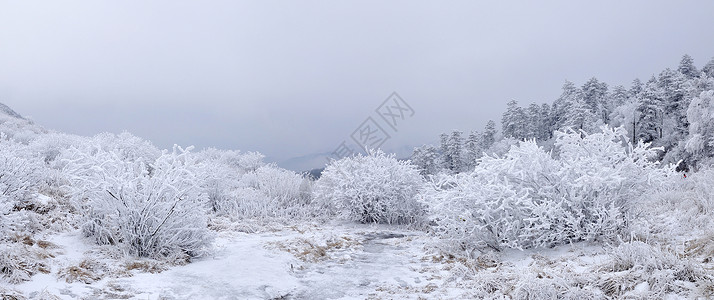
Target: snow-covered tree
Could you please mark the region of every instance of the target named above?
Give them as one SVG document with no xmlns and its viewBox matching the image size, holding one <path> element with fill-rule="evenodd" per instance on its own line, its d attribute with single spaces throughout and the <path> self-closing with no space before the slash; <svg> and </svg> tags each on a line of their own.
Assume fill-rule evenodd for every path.
<svg viewBox="0 0 714 300">
<path fill-rule="evenodd" d="M 562 125 L 566 128 L 571 128 L 575 130 L 582 130 L 591 134 L 599 125 L 600 120 L 594 112 L 590 109 L 588 104 L 582 99 L 575 99 L 570 105 L 569 109 L 565 116 L 565 121 Z"/>
<path fill-rule="evenodd" d="M 541 129 L 544 121 L 541 114 L 541 107 L 533 102 L 528 107 L 526 110 L 526 117 L 527 121 L 525 125 L 526 135 L 525 133 L 525 138 L 532 139 L 536 139 L 540 140 L 541 133 Z"/>
<path fill-rule="evenodd" d="M 361 154 L 352 157 L 348 157 L 335 161 L 328 165 L 315 185 L 315 197 L 320 200 L 332 203 L 346 219 L 363 223 L 414 224 L 421 223 L 424 213 L 422 206 L 417 201 L 416 196 L 423 183 L 423 179 L 416 167 L 407 161 L 399 161 L 392 155 L 387 155 L 378 149 L 365 156 Z"/>
<path fill-rule="evenodd" d="M 688 123 L 686 119 L 686 111 L 689 105 L 689 99 L 686 98 L 686 92 L 685 85 L 688 79 L 681 73 L 669 69 L 665 69 L 658 77 L 658 85 L 663 104 L 664 113 L 664 117 L 671 120 L 671 128 L 665 128 L 665 134 L 677 140 L 681 140 L 688 132 Z"/>
<path fill-rule="evenodd" d="M 614 127 L 623 127 L 627 129 L 628 141 L 636 145 L 637 139 L 633 134 L 636 132 L 637 118 L 638 115 L 637 110 L 639 106 L 639 102 L 638 99 L 631 97 L 626 100 L 623 104 L 616 107 L 613 111 L 610 116 L 610 125 Z"/>
<path fill-rule="evenodd" d="M 701 76 L 691 79 L 687 80 L 683 85 L 684 93 L 684 97 L 687 104 L 694 98 L 700 96 L 701 92 L 714 89 L 714 78 L 706 75 L 702 72 Z"/>
<path fill-rule="evenodd" d="M 480 140 L 481 144 L 480 143 L 480 148 L 485 151 L 486 150 L 490 148 L 495 142 L 496 138 L 496 124 L 493 120 L 489 120 L 486 125 L 484 129 L 483 134 Z"/>
<path fill-rule="evenodd" d="M 714 58 L 712 58 L 702 69 L 702 74 L 703 72 L 706 76 L 714 78 Z"/>
<path fill-rule="evenodd" d="M 582 98 L 586 105 L 596 116 L 599 119 L 606 123 L 609 122 L 608 117 L 612 109 L 610 103 L 608 103 L 608 86 L 606 83 L 598 81 L 594 76 L 584 84 L 582 88 Z"/>
<path fill-rule="evenodd" d="M 637 79 L 634 79 L 628 92 L 629 97 L 637 97 L 644 89 L 644 85 L 640 79 L 636 78 Z"/>
<path fill-rule="evenodd" d="M 714 156 L 714 90 L 711 90 L 703 92 L 697 97 L 692 100 L 687 111 L 687 118 L 690 124 L 690 135 L 686 142 L 686 150 L 693 155 L 695 160 L 707 164 L 711 163 L 710 159 Z"/>
<path fill-rule="evenodd" d="M 450 146 L 449 135 L 446 133 L 442 133 L 440 136 L 440 149 L 441 155 L 439 160 L 439 164 L 441 168 L 446 170 L 450 170 L 453 163 L 451 159 L 451 156 L 449 155 L 448 154 L 450 150 Z"/>
<path fill-rule="evenodd" d="M 577 99 L 582 99 L 582 94 L 581 90 L 576 87 L 572 82 L 566 81 L 562 88 L 562 93 L 559 98 L 554 101 L 553 106 L 553 117 L 554 129 L 559 129 L 567 127 L 568 122 L 567 117 L 568 114 Z"/>
<path fill-rule="evenodd" d="M 482 134 L 477 131 L 471 131 L 465 142 L 465 160 L 464 164 L 465 170 L 469 170 L 473 169 L 476 165 L 477 160 L 483 155 L 483 151 L 481 148 L 481 140 Z"/>
<path fill-rule="evenodd" d="M 502 117 L 502 132 L 504 136 L 508 137 L 512 137 L 518 139 L 522 139 L 526 138 L 527 134 L 527 124 L 528 122 L 526 114 L 523 108 L 518 105 L 517 101 L 512 100 L 507 103 L 507 108 Z"/>
<path fill-rule="evenodd" d="M 458 173 L 464 169 L 463 140 L 461 131 L 455 130 L 450 134 L 445 133 L 441 135 L 441 164 L 443 169 Z"/>
<path fill-rule="evenodd" d="M 439 157 L 438 151 L 434 146 L 430 145 L 425 145 L 420 147 L 416 147 L 414 150 L 410 160 L 418 169 L 421 175 L 427 177 L 425 176 L 434 175 L 438 173 L 439 167 L 438 163 Z"/>
<path fill-rule="evenodd" d="M 624 86 L 620 85 L 614 87 L 612 92 L 610 95 L 611 100 L 609 101 L 613 104 L 613 109 L 622 105 L 624 105 L 628 98 L 629 98 L 627 90 Z"/>
<path fill-rule="evenodd" d="M 460 172 L 464 170 L 464 160 L 463 141 L 462 132 L 457 130 L 453 130 L 449 138 L 448 148 L 448 152 L 444 154 L 450 156 L 452 164 L 449 169 L 454 172 Z"/>
<path fill-rule="evenodd" d="M 554 130 L 555 123 L 553 118 L 551 106 L 547 103 L 542 103 L 540 110 L 540 118 L 541 122 L 540 123 L 539 136 L 538 138 L 543 141 L 548 140 L 552 137 L 552 133 Z"/>
<path fill-rule="evenodd" d="M 694 63 L 693 59 L 688 54 L 684 54 L 682 58 L 679 65 L 678 70 L 679 72 L 689 78 L 693 78 L 698 77 L 700 73 L 699 72 L 695 66 Z"/>
<path fill-rule="evenodd" d="M 642 140 L 645 142 L 651 142 L 661 138 L 663 122 L 663 106 L 661 94 L 661 91 L 658 86 L 656 78 L 652 77 L 648 82 L 642 92 L 637 111 L 637 118 L 635 135 L 638 140 Z"/>
</svg>

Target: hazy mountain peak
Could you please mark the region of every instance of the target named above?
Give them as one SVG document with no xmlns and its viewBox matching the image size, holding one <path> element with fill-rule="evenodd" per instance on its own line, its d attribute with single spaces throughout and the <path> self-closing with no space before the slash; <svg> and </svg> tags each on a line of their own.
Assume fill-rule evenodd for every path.
<svg viewBox="0 0 714 300">
<path fill-rule="evenodd" d="M 6 105 L 2 103 L 0 103 L 0 112 L 9 116 L 20 119 L 25 119 L 21 115 L 17 113 L 9 107 Z"/>
</svg>

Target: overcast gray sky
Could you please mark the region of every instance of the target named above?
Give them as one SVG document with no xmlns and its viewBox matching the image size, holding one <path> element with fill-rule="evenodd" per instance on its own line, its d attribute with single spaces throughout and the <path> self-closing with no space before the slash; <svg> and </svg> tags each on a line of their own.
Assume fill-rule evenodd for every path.
<svg viewBox="0 0 714 300">
<path fill-rule="evenodd" d="M 564 79 L 580 85 L 593 76 L 612 85 L 629 84 L 636 76 L 645 80 L 667 67 L 676 67 L 683 53 L 691 54 L 699 68 L 714 56 L 713 1 L 524 1 L 520 2 L 492 1 L 6 1 L 0 0 L 0 101 L 50 129 L 85 135 L 126 130 L 166 148 L 174 144 L 258 151 L 279 160 L 311 153 L 332 151 L 395 90 L 416 111 L 414 116 L 404 121 L 383 147 L 396 148 L 435 141 L 442 131 L 481 129 L 489 118 L 498 121 L 507 101 L 513 98 L 521 103 L 553 101 L 559 94 Z"/>
</svg>

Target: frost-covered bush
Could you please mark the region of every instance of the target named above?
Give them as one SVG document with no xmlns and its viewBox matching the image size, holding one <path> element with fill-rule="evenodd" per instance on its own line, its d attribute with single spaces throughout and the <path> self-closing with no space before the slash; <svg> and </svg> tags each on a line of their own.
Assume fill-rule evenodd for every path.
<svg viewBox="0 0 714 300">
<path fill-rule="evenodd" d="M 307 190 L 311 185 L 310 180 L 290 171 L 279 168 L 273 165 L 266 165 L 243 175 L 238 183 L 238 188 L 232 191 L 231 195 L 233 210 L 232 215 L 236 217 L 261 219 L 270 218 L 278 218 L 301 219 L 321 213 L 317 209 L 312 201 L 312 195 Z"/>
<path fill-rule="evenodd" d="M 692 199 L 695 203 L 695 205 L 701 214 L 708 215 L 714 213 L 714 169 L 706 169 L 690 175 L 687 180 L 689 190 L 694 193 Z"/>
<path fill-rule="evenodd" d="M 242 168 L 247 172 L 251 171 L 255 171 L 266 164 L 262 161 L 265 157 L 264 155 L 258 152 L 248 152 L 241 155 L 238 162 L 241 168 Z"/>
<path fill-rule="evenodd" d="M 643 143 L 633 148 L 622 141 L 626 134 L 623 128 L 614 129 L 603 127 L 602 132 L 588 135 L 572 131 L 556 133 L 555 155 L 545 151 L 532 141 L 524 141 L 515 146 L 503 157 L 484 156 L 474 172 L 456 175 L 451 179 L 431 183 L 422 196 L 424 202 L 430 206 L 437 233 L 445 239 L 449 247 L 468 249 L 489 247 L 498 250 L 509 248 L 549 247 L 558 244 L 582 240 L 613 239 L 626 234 L 631 214 L 631 206 L 637 204 L 642 195 L 655 190 L 673 177 L 673 167 L 659 168 L 657 164 L 648 160 L 659 150 Z"/>
<path fill-rule="evenodd" d="M 79 204 L 86 218 L 83 229 L 86 235 L 93 237 L 98 244 L 118 245 L 131 255 L 161 257 L 181 255 L 196 256 L 201 255 L 211 236 L 207 230 L 207 223 L 204 204 L 194 171 L 195 161 L 190 152 L 175 146 L 172 152 L 165 151 L 154 161 L 147 165 L 140 159 L 135 159 L 121 152 L 107 152 L 99 147 L 88 153 L 75 150 L 67 153 L 65 170 L 71 179 L 74 198 Z"/>
<path fill-rule="evenodd" d="M 75 135 L 60 133 L 47 133 L 49 134 L 40 135 L 29 144 L 28 147 L 31 152 L 37 154 L 42 161 L 47 165 L 54 166 L 55 159 L 64 151 L 72 147 L 80 147 L 83 145 L 87 145 L 90 138 L 83 137 Z"/>
<path fill-rule="evenodd" d="M 2 140 L 0 143 L 0 206 L 9 206 L 15 210 L 23 209 L 37 191 L 41 188 L 45 181 L 45 176 L 43 172 L 43 167 L 39 160 L 28 151 L 27 146 L 15 143 L 11 140 Z"/>
<path fill-rule="evenodd" d="M 243 176 L 241 183 L 244 186 L 254 188 L 262 192 L 269 198 L 274 200 L 280 208 L 284 209 L 299 208 L 308 204 L 311 199 L 301 192 L 301 187 L 305 179 L 301 176 L 291 171 L 279 168 L 273 165 L 267 165 L 259 168 L 254 172 L 249 173 Z"/>
<path fill-rule="evenodd" d="M 711 241 L 714 234 L 714 170 L 701 170 L 697 172 L 687 173 L 687 177 L 681 176 L 661 191 L 648 193 L 647 197 L 651 199 L 647 204 L 636 207 L 639 218 L 633 222 L 633 237 L 639 240 L 667 245 L 681 250 L 685 246 L 696 252 L 702 252 L 710 257 L 714 257 L 714 245 Z"/>
<path fill-rule="evenodd" d="M 303 218 L 314 214 L 315 210 L 311 205 L 311 184 L 309 180 L 293 172 L 279 168 L 275 165 L 262 163 L 263 155 L 255 152 L 241 153 L 237 151 L 228 151 L 213 149 L 207 149 L 198 153 L 197 173 L 201 183 L 202 193 L 206 195 L 209 212 L 218 216 L 233 218 L 242 218 L 266 220 Z"/>
<path fill-rule="evenodd" d="M 102 133 L 97 135 L 92 138 L 93 142 L 101 146 L 102 150 L 114 153 L 123 161 L 140 161 L 145 163 L 149 163 L 154 161 L 162 154 L 160 150 L 154 146 L 151 142 L 123 131 L 121 134 L 117 135 L 110 133 Z"/>
<path fill-rule="evenodd" d="M 37 125 L 31 120 L 23 118 L 3 104 L 0 104 L 3 108 L 0 108 L 0 131 L 8 138 L 12 139 L 18 143 L 27 144 L 37 137 L 48 132 L 47 130 Z"/>
<path fill-rule="evenodd" d="M 421 223 L 424 213 L 422 205 L 417 201 L 416 196 L 423 183 L 423 179 L 416 167 L 407 161 L 399 161 L 392 155 L 387 155 L 378 150 L 365 156 L 361 155 L 345 158 L 335 161 L 328 165 L 317 182 L 315 189 L 316 198 L 331 204 L 349 220 L 365 223 L 394 223 L 398 224 Z"/>
<path fill-rule="evenodd" d="M 220 216 L 234 214 L 236 202 L 233 195 L 235 191 L 239 186 L 239 182 L 245 171 L 240 165 L 241 154 L 237 151 L 224 151 L 211 148 L 196 153 L 197 162 L 196 171 L 196 175 L 200 182 L 201 189 L 206 199 L 209 212 Z"/>
</svg>

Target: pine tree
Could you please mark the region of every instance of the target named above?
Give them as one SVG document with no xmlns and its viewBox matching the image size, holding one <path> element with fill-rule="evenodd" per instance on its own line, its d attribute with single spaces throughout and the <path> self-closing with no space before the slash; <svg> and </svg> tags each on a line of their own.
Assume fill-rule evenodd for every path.
<svg viewBox="0 0 714 300">
<path fill-rule="evenodd" d="M 566 116 L 567 123 L 565 125 L 570 128 L 576 130 L 582 130 L 588 133 L 592 133 L 597 127 L 599 125 L 597 116 L 593 113 L 588 104 L 582 99 L 578 99 L 572 103 L 571 107 Z"/>
<path fill-rule="evenodd" d="M 451 158 L 451 165 L 449 169 L 453 172 L 458 173 L 464 170 L 463 142 L 462 131 L 454 130 L 450 136 L 448 142 L 448 154 Z"/>
<path fill-rule="evenodd" d="M 553 104 L 552 112 L 553 121 L 554 125 L 554 129 L 561 129 L 566 127 L 568 122 L 566 116 L 571 107 L 576 100 L 577 99 L 582 97 L 582 93 L 571 81 L 566 81 L 562 88 L 562 92 L 558 99 L 555 100 Z"/>
<path fill-rule="evenodd" d="M 512 137 L 518 139 L 523 139 L 526 137 L 527 133 L 526 125 L 527 123 L 526 115 L 522 107 L 518 106 L 518 101 L 512 100 L 508 102 L 506 111 L 502 117 L 502 131 L 504 136 L 508 137 Z"/>
<path fill-rule="evenodd" d="M 449 135 L 443 132 L 440 136 L 440 150 L 441 154 L 440 157 L 439 164 L 443 170 L 444 169 L 448 170 L 451 168 L 452 164 L 451 157 L 449 154 Z"/>
<path fill-rule="evenodd" d="M 424 176 L 433 175 L 437 173 L 439 168 L 438 163 L 438 157 L 439 157 L 437 149 L 431 145 L 423 145 L 425 146 L 418 147 L 414 149 L 411 159 L 412 164 L 416 165 L 421 175 Z"/>
<path fill-rule="evenodd" d="M 481 140 L 482 134 L 477 131 L 471 131 L 465 143 L 466 157 L 464 165 L 466 169 L 470 170 L 475 167 L 478 159 L 482 157 L 483 151 L 481 148 Z"/>
<path fill-rule="evenodd" d="M 489 120 L 486 125 L 484 129 L 484 131 L 480 140 L 480 148 L 484 151 L 488 150 L 495 142 L 496 130 L 496 124 L 493 120 Z"/>
<path fill-rule="evenodd" d="M 643 84 L 639 78 L 635 78 L 637 79 L 634 79 L 630 88 L 628 91 L 628 97 L 631 98 L 638 98 L 642 92 L 644 88 Z"/>
<path fill-rule="evenodd" d="M 663 108 L 661 97 L 661 93 L 658 87 L 656 78 L 653 76 L 648 82 L 642 92 L 639 104 L 637 110 L 636 138 L 645 142 L 652 142 L 661 138 L 663 121 Z"/>
<path fill-rule="evenodd" d="M 528 106 L 527 111 L 526 117 L 528 121 L 525 125 L 525 132 L 526 130 L 525 138 L 530 139 L 535 139 L 540 140 L 541 132 L 542 125 L 543 121 L 541 113 L 541 107 L 533 102 Z"/>
<path fill-rule="evenodd" d="M 699 76 L 699 72 L 695 66 L 694 63 L 693 59 L 689 55 L 685 54 L 682 58 L 679 65 L 678 70 L 678 71 L 686 76 L 686 77 L 690 78 L 694 78 Z"/>
<path fill-rule="evenodd" d="M 552 133 L 555 128 L 554 120 L 553 119 L 552 110 L 551 106 L 547 103 L 542 103 L 540 111 L 541 126 L 539 130 L 539 139 L 544 141 L 552 138 Z"/>
<path fill-rule="evenodd" d="M 714 78 L 714 58 L 713 58 L 703 67 L 702 72 L 707 75 L 706 76 Z"/>
<path fill-rule="evenodd" d="M 618 107 L 624 105 L 628 98 L 628 93 L 624 86 L 620 85 L 614 87 L 612 92 L 610 95 L 610 102 L 612 103 L 613 107 Z"/>
<path fill-rule="evenodd" d="M 690 130 L 690 135 L 686 143 L 686 149 L 693 157 L 697 162 L 714 156 L 714 90 L 703 91 L 699 96 L 694 98 L 691 102 L 687 112 L 687 118 L 691 125 Z"/>
<path fill-rule="evenodd" d="M 688 133 L 688 124 L 686 116 L 686 111 L 689 105 L 689 100 L 685 96 L 685 84 L 688 79 L 683 73 L 677 72 L 667 68 L 658 76 L 658 88 L 662 103 L 662 109 L 664 113 L 663 118 L 667 119 L 664 123 L 668 123 L 670 128 L 662 128 L 666 131 L 665 135 L 672 141 L 670 144 L 676 143 L 676 141 L 682 140 Z"/>
<path fill-rule="evenodd" d="M 582 86 L 583 99 L 588 108 L 604 122 L 608 123 L 609 114 L 612 110 L 611 105 L 607 102 L 608 98 L 607 95 L 608 91 L 608 87 L 606 83 L 600 82 L 594 77 L 593 77 Z"/>
<path fill-rule="evenodd" d="M 703 74 L 699 77 L 686 81 L 684 85 L 684 89 L 685 99 L 690 101 L 694 98 L 700 96 L 701 92 L 714 89 L 714 77 L 710 77 L 702 73 Z"/>
</svg>

